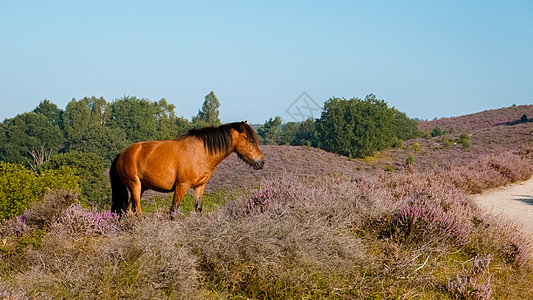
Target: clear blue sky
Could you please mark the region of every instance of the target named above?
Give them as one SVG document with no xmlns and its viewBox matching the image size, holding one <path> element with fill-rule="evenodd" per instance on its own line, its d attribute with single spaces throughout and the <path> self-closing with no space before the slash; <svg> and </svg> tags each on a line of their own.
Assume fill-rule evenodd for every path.
<svg viewBox="0 0 533 300">
<path fill-rule="evenodd" d="M 128 95 L 155 101 L 163 98 L 175 105 L 177 114 L 189 118 L 197 113 L 206 95 L 213 90 L 221 102 L 221 118 L 223 122 L 243 120 L 259 123 L 279 114 L 286 122 L 291 120 L 285 109 L 304 91 L 320 105 L 330 97 L 363 97 L 371 93 L 412 117 L 427 119 L 458 115 L 507 106 L 533 103 L 533 1 L 263 1 L 200 1 L 192 3 L 179 1 L 26 1 L 0 0 L 0 120 L 31 110 L 46 98 L 63 108 L 72 99 L 87 96 L 102 96 L 109 101 Z"/>
</svg>

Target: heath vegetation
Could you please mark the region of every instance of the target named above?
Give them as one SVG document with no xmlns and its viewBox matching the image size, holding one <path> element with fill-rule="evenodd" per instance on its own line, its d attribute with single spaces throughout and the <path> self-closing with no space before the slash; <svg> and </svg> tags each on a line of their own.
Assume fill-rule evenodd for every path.
<svg viewBox="0 0 533 300">
<path fill-rule="evenodd" d="M 193 125 L 173 116 L 172 107 L 162 100 L 156 103 L 127 97 L 110 105 L 99 99 L 73 100 L 64 112 L 45 101 L 33 112 L 47 117 L 23 116 L 59 128 L 61 146 L 44 144 L 42 152 L 51 154 L 44 162 L 25 167 L 25 148 L 0 148 L 3 157 L 13 157 L 13 163 L 0 163 L 0 202 L 3 214 L 0 226 L 0 297 L 4 299 L 115 299 L 119 298 L 166 299 L 524 299 L 533 298 L 533 289 L 529 283 L 533 280 L 531 241 L 516 224 L 483 210 L 470 198 L 470 194 L 529 178 L 533 175 L 530 122 L 513 122 L 529 112 L 530 107 L 502 109 L 503 117 L 492 111 L 464 117 L 467 122 L 442 119 L 418 124 L 422 130 L 440 128 L 431 135 L 405 139 L 392 131 L 384 135 L 397 146 L 393 149 L 385 149 L 393 144 L 375 141 L 377 154 L 363 159 L 346 147 L 336 155 L 317 148 L 327 119 L 282 126 L 271 118 L 259 132 L 272 141 L 301 141 L 303 146 L 261 146 L 266 162 L 264 171 L 254 172 L 232 155 L 218 167 L 206 189 L 206 213 L 191 213 L 190 196 L 185 199 L 181 216 L 171 218 L 168 213 L 169 199 L 156 193 L 147 194 L 142 217 L 120 218 L 106 210 L 107 192 L 101 176 L 111 155 L 87 154 L 81 148 L 91 149 L 88 142 L 99 138 L 87 129 L 99 125 L 98 134 L 109 135 L 111 128 L 128 143 L 155 132 L 162 137 L 177 134 L 175 124 Z M 354 111 L 344 126 L 369 120 L 355 108 L 377 104 L 383 116 L 383 128 L 395 124 L 412 125 L 411 120 L 370 96 L 365 99 L 330 99 L 328 110 Z M 119 114 L 138 106 L 145 112 L 158 112 L 152 128 L 135 132 Z M 218 120 L 216 97 L 210 94 L 193 123 L 204 124 Z M 32 133 L 21 120 L 8 120 L 1 124 L 0 139 L 13 141 L 15 130 Z M 70 122 L 77 114 L 89 116 L 86 123 Z M 143 123 L 143 118 L 134 118 L 132 122 Z M 120 147 L 111 142 L 105 147 Z"/>
</svg>

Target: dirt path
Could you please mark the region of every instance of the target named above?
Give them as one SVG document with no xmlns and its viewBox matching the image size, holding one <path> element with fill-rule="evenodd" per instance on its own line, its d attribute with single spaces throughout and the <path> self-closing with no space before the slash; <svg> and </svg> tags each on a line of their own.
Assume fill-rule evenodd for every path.
<svg viewBox="0 0 533 300">
<path fill-rule="evenodd" d="M 529 180 L 494 189 L 489 190 L 477 195 L 472 196 L 477 203 L 498 215 L 500 214 L 518 223 L 523 225 L 523 231 L 533 235 L 533 178 L 529 179 Z"/>
</svg>

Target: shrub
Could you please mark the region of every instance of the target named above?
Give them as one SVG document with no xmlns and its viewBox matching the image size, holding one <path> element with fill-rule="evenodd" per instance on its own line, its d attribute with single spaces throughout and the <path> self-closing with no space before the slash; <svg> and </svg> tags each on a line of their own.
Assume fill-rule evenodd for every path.
<svg viewBox="0 0 533 300">
<path fill-rule="evenodd" d="M 487 275 L 491 258 L 490 254 L 483 258 L 474 257 L 472 261 L 472 266 L 468 269 L 463 267 L 462 272 L 458 273 L 453 280 L 448 280 L 447 289 L 454 299 L 468 299 L 487 300 L 492 299 L 492 290 L 490 287 L 490 282 L 491 276 Z M 481 277 L 486 277 L 486 283 L 481 285 L 477 282 L 484 278 Z"/>
<path fill-rule="evenodd" d="M 461 134 L 458 140 L 458 143 L 462 145 L 464 149 L 466 149 L 470 148 L 470 139 L 469 135 L 465 133 L 461 133 Z"/>
<path fill-rule="evenodd" d="M 369 225 L 378 229 L 378 235 L 383 238 L 389 238 L 398 243 L 402 243 L 411 246 L 415 246 L 432 241 L 439 243 L 449 243 L 451 242 L 457 246 L 463 245 L 467 240 L 467 231 L 461 224 L 454 214 L 456 211 L 446 212 L 441 206 L 430 203 L 424 195 L 418 195 L 405 206 L 394 211 L 390 214 L 386 214 L 378 217 Z"/>
<path fill-rule="evenodd" d="M 431 136 L 434 137 L 443 135 L 443 133 L 441 129 L 438 126 L 434 128 L 431 133 Z"/>
<path fill-rule="evenodd" d="M 446 149 L 450 148 L 450 144 L 451 144 L 450 140 L 446 138 L 443 138 L 442 143 L 443 141 L 444 146 Z"/>
<path fill-rule="evenodd" d="M 528 118 L 526 114 L 523 114 L 520 120 L 523 124 L 524 123 L 528 122 Z"/>
<path fill-rule="evenodd" d="M 2 162 L 0 162 L 0 220 L 22 213 L 31 203 L 37 201 L 47 191 L 58 189 L 73 190 L 77 190 L 78 186 L 78 178 L 74 173 L 73 169 L 67 167 L 63 167 L 57 170 L 47 170 L 38 175 L 28 170 L 26 170 L 24 166 Z"/>
<path fill-rule="evenodd" d="M 110 189 L 108 185 L 108 179 L 105 175 L 105 160 L 101 157 L 94 153 L 86 153 L 75 151 L 71 151 L 71 152 L 59 154 L 51 157 L 49 161 L 43 164 L 41 168 L 44 170 L 52 170 L 59 169 L 64 166 L 68 166 L 74 169 L 76 174 L 79 178 L 79 184 L 81 191 L 79 202 L 86 206 L 95 204 L 105 208 L 109 207 L 110 203 Z"/>
<path fill-rule="evenodd" d="M 406 165 L 409 166 L 413 164 L 414 162 L 414 157 L 410 154 L 409 154 L 406 160 Z"/>
</svg>

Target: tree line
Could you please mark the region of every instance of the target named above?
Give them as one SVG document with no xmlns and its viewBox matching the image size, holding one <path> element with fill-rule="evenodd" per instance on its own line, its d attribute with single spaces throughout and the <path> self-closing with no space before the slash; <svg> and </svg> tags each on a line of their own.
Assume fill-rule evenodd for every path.
<svg viewBox="0 0 533 300">
<path fill-rule="evenodd" d="M 175 107 L 164 99 L 153 101 L 128 96 L 109 102 L 103 98 L 87 97 L 78 100 L 73 98 L 63 110 L 49 100 L 44 100 L 32 111 L 9 118 L 0 123 L 0 161 L 20 165 L 38 175 L 53 170 L 58 170 L 64 167 L 72 167 L 79 180 L 81 203 L 107 205 L 110 192 L 104 172 L 118 153 L 134 142 L 162 139 L 172 139 L 192 128 L 220 125 L 219 110 L 220 102 L 212 91 L 207 96 L 197 115 L 189 119 L 176 115 Z M 298 145 L 319 148 L 351 157 L 361 157 L 371 155 L 376 151 L 401 145 L 401 141 L 417 137 L 419 133 L 417 129 L 417 122 L 373 95 L 368 95 L 364 99 L 354 98 L 331 98 L 325 102 L 320 118 L 297 122 L 283 123 L 281 117 L 277 116 L 269 119 L 263 124 L 254 125 L 263 144 L 272 145 Z M 15 168 L 10 166 L 3 169 L 8 170 Z"/>
<path fill-rule="evenodd" d="M 161 139 L 171 139 L 192 128 L 220 125 L 219 110 L 220 102 L 212 91 L 207 96 L 197 115 L 189 120 L 175 114 L 175 106 L 164 99 L 152 102 L 148 100 L 127 96 L 108 103 L 104 98 L 93 97 L 70 101 L 64 110 L 48 100 L 44 100 L 31 112 L 21 114 L 0 123 L 0 161 L 28 165 L 45 163 L 52 155 L 74 151 L 94 153 L 102 157 L 108 165 L 125 147 L 134 142 Z M 255 127 L 264 145 L 298 145 L 321 148 L 325 150 L 348 156 L 361 157 L 372 155 L 376 151 L 398 145 L 403 140 L 418 137 L 417 122 L 396 109 L 389 107 L 384 100 L 379 100 L 372 94 L 362 99 L 331 98 L 325 102 L 321 117 L 300 122 L 291 122 L 283 123 L 281 117 L 277 116 Z"/>
<path fill-rule="evenodd" d="M 375 151 L 383 150 L 387 148 L 401 146 L 402 141 L 418 137 L 419 133 L 416 120 L 408 118 L 406 114 L 388 106 L 384 100 L 377 99 L 375 95 L 371 94 L 362 99 L 356 98 L 347 99 L 343 98 L 331 98 L 325 102 L 321 116 L 318 120 L 310 118 L 302 122 L 290 122 L 283 124 L 281 117 L 271 118 L 256 129 L 264 144 L 277 145 L 290 145 L 316 147 L 332 152 L 352 157 L 361 157 L 373 155 Z"/>
</svg>

